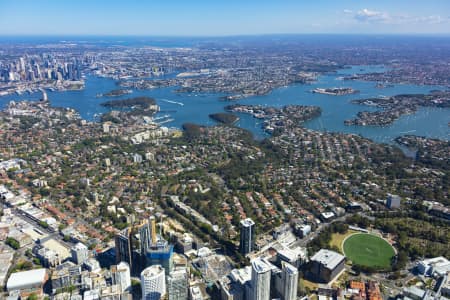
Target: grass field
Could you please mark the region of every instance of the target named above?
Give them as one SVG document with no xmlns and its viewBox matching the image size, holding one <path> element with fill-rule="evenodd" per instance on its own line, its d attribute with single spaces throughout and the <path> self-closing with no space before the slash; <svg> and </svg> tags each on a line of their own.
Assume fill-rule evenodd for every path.
<svg viewBox="0 0 450 300">
<path fill-rule="evenodd" d="M 343 253 L 342 244 L 345 238 L 355 233 L 357 233 L 357 231 L 353 230 L 348 230 L 345 234 L 335 233 L 333 233 L 331 240 L 329 244 L 332 248 L 334 246 L 339 249 L 340 249 L 340 252 Z"/>
<path fill-rule="evenodd" d="M 346 257 L 355 264 L 371 267 L 387 268 L 390 266 L 392 258 L 395 254 L 394 250 L 390 244 L 378 236 L 363 233 L 360 233 L 349 236 L 344 242 L 343 249 Z"/>
</svg>

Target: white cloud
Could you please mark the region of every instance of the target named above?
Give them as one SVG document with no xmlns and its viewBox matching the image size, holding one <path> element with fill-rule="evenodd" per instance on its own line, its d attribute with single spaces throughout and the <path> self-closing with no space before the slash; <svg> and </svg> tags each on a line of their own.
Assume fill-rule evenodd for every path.
<svg viewBox="0 0 450 300">
<path fill-rule="evenodd" d="M 441 16 L 437 15 L 431 15 L 429 16 L 421 17 L 417 17 L 415 21 L 418 23 L 439 24 L 449 22 L 449 18 L 442 18 Z"/>
<path fill-rule="evenodd" d="M 380 23 L 384 23 L 388 22 L 391 18 L 389 14 L 388 13 L 372 10 L 366 9 L 368 8 L 364 8 L 356 13 L 354 16 L 355 19 L 361 22 Z"/>
<path fill-rule="evenodd" d="M 412 16 L 407 14 L 397 15 L 392 15 L 387 12 L 372 10 L 365 8 L 364 9 L 354 12 L 350 10 L 344 10 L 344 13 L 348 15 L 352 15 L 355 20 L 359 22 L 366 23 L 391 24 L 435 24 L 450 23 L 450 17 L 441 17 L 440 15 L 420 16 Z"/>
</svg>

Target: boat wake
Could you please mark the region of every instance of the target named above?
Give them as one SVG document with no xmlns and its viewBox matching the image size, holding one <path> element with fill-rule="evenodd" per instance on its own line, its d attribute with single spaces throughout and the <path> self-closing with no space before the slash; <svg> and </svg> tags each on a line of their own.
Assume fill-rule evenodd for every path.
<svg viewBox="0 0 450 300">
<path fill-rule="evenodd" d="M 409 130 L 411 131 L 398 132 L 401 134 L 407 134 L 416 132 L 418 130 Z"/>
<path fill-rule="evenodd" d="M 178 102 L 172 100 L 164 99 L 160 99 L 160 100 L 168 103 L 175 104 L 182 106 L 184 106 L 184 103 Z"/>
</svg>

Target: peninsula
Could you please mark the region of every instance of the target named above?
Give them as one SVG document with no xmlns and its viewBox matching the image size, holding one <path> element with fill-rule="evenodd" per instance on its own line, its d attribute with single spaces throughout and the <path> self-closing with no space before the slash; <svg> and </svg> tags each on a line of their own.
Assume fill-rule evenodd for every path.
<svg viewBox="0 0 450 300">
<path fill-rule="evenodd" d="M 128 89 L 116 89 L 114 90 L 113 90 L 104 94 L 101 93 L 97 95 L 97 98 L 104 97 L 118 97 L 124 95 L 133 93 L 132 92 L 132 90 Z"/>
<path fill-rule="evenodd" d="M 235 124 L 239 119 L 238 117 L 232 114 L 226 113 L 215 113 L 209 115 L 210 118 L 220 123 L 231 125 Z"/>
<path fill-rule="evenodd" d="M 258 105 L 243 105 L 237 104 L 225 107 L 226 110 L 233 112 L 244 113 L 249 114 L 256 118 L 265 119 L 262 126 L 264 131 L 271 133 L 278 129 L 296 126 L 306 121 L 321 115 L 321 107 L 314 106 L 288 105 L 281 108 L 270 107 L 266 107 Z"/>
<path fill-rule="evenodd" d="M 354 100 L 350 103 L 378 107 L 383 109 L 379 111 L 363 111 L 358 113 L 356 119 L 345 120 L 345 125 L 376 126 L 384 126 L 392 123 L 402 115 L 415 113 L 418 107 L 439 107 L 446 108 L 450 107 L 450 91 L 434 91 L 429 94 L 403 94 L 390 97 L 384 97 L 364 99 Z"/>
<path fill-rule="evenodd" d="M 151 109 L 151 107 L 156 105 L 156 103 L 154 99 L 149 97 L 134 97 L 136 98 L 131 98 L 120 100 L 113 100 L 101 103 L 102 106 L 112 108 L 126 108 L 139 107 L 143 109 Z"/>
<path fill-rule="evenodd" d="M 350 88 L 317 88 L 313 90 L 312 89 L 312 93 L 316 93 L 330 95 L 339 96 L 343 95 L 354 94 L 359 93 L 359 90 L 357 90 Z"/>
</svg>

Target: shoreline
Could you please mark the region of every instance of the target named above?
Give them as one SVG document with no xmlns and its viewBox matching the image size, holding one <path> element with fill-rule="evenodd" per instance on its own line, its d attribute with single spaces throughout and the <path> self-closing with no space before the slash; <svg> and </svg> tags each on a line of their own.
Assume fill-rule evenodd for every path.
<svg viewBox="0 0 450 300">
<path fill-rule="evenodd" d="M 103 90 L 110 91 L 115 85 L 116 81 L 110 78 L 101 77 L 94 75 L 86 76 L 87 88 L 82 91 L 71 91 L 64 93 L 56 90 L 49 93 L 50 101 L 56 106 L 63 106 L 77 109 L 83 119 L 90 121 L 99 120 L 93 117 L 106 112 L 96 106 L 86 111 L 85 107 L 93 107 L 88 103 L 96 103 L 95 95 Z M 395 144 L 394 139 L 401 135 L 395 131 L 397 121 L 387 126 L 381 127 L 374 132 L 370 126 L 364 126 L 365 129 L 343 125 L 345 118 L 342 118 L 342 125 L 337 127 L 322 126 L 320 120 L 314 119 L 305 123 L 305 127 L 319 132 L 334 132 L 360 135 L 379 143 Z M 312 101 L 303 101 L 307 96 L 301 96 L 301 101 L 284 101 L 279 103 L 275 97 L 282 97 L 288 91 L 292 90 L 294 94 L 307 89 L 311 85 L 294 83 L 273 90 L 269 95 L 261 96 L 255 96 L 239 100 L 236 103 L 261 105 L 266 106 L 274 106 L 296 104 L 311 106 L 316 104 Z M 184 105 L 176 110 L 185 110 L 189 111 L 193 109 L 193 104 L 207 96 L 206 107 L 194 108 L 194 111 L 205 112 L 200 119 L 199 124 L 209 125 L 208 114 L 220 112 L 226 106 L 228 101 L 220 100 L 221 93 L 189 93 L 181 95 Z M 172 110 L 173 104 L 166 105 L 162 99 L 170 98 L 176 100 L 173 95 L 173 89 L 155 89 L 147 91 L 133 90 L 136 96 L 144 95 L 156 98 L 158 104 L 162 106 L 161 111 Z M 257 120 L 252 121 L 247 118 L 241 119 L 238 126 L 251 131 L 257 136 L 265 134 L 259 127 L 253 125 Z M 0 105 L 5 106 L 11 100 L 38 100 L 37 93 L 29 95 L 0 97 Z M 434 129 L 428 132 L 418 131 L 417 135 L 448 141 L 448 137 L 439 130 L 435 134 Z M 194 122 L 183 113 L 182 117 L 173 116 L 174 121 L 168 126 L 180 128 L 183 122 Z M 329 113 L 333 112 L 334 108 L 329 109 L 320 98 L 316 105 L 322 106 L 324 115 L 319 118 L 326 118 Z M 401 129 L 397 132 L 406 132 L 412 130 L 410 125 L 400 125 Z M 432 110 L 431 114 L 438 114 L 436 120 L 440 120 L 442 113 Z M 437 88 L 433 86 L 427 87 L 430 91 Z M 415 113 L 421 115 L 425 114 L 420 110 Z M 75 98 L 83 97 L 75 104 Z M 414 90 L 418 90 L 418 87 L 411 86 Z M 342 102 L 339 97 L 336 103 Z M 424 119 L 420 116 L 419 123 Z M 403 92 L 406 88 L 400 87 Z M 420 124 L 414 127 L 420 128 Z M 445 124 L 448 129 L 447 120 Z M 209 107 L 217 107 L 212 109 Z"/>
</svg>

